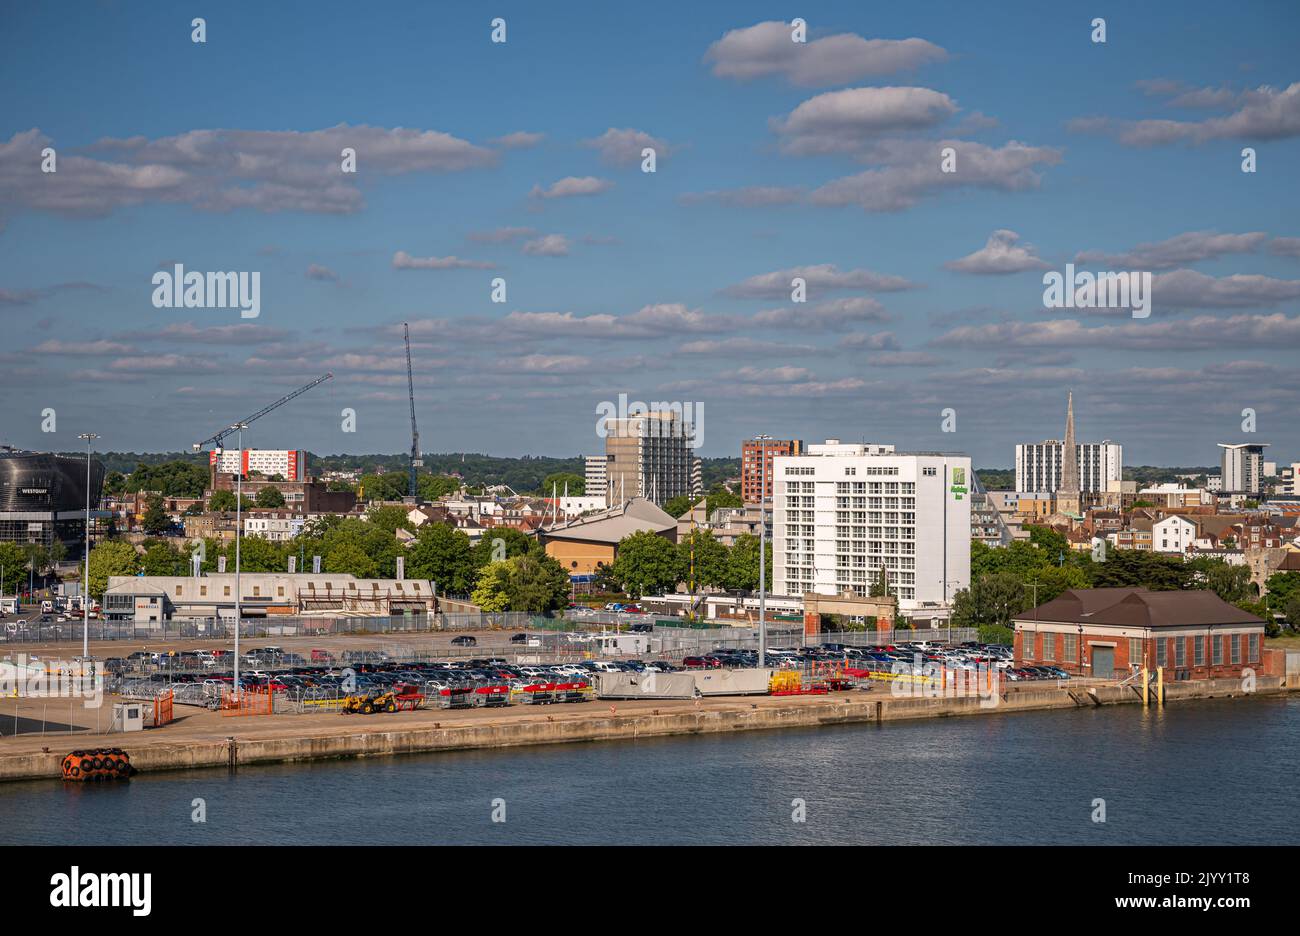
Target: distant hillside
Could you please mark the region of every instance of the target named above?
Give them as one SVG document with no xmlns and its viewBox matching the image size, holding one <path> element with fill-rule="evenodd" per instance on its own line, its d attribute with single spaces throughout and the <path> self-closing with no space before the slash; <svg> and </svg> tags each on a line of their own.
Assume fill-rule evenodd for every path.
<svg viewBox="0 0 1300 936">
<path fill-rule="evenodd" d="M 537 456 L 501 457 L 477 453 L 425 454 L 423 472 L 435 474 L 460 474 L 470 486 L 505 484 L 522 493 L 539 491 L 546 476 L 553 473 L 569 472 L 582 476 L 586 467 L 582 457 L 561 458 Z M 307 462 L 311 472 L 359 470 L 363 473 L 373 473 L 380 468 L 387 472 L 405 472 L 407 467 L 408 454 L 315 455 L 309 452 Z M 107 473 L 131 474 L 140 464 L 151 468 L 174 462 L 201 465 L 208 464 L 208 453 L 171 452 L 161 453 L 108 452 L 95 453 L 94 457 L 105 464 Z M 704 486 L 707 491 L 724 479 L 739 474 L 739 458 L 703 458 L 702 465 Z M 85 451 L 63 454 L 84 457 Z"/>
<path fill-rule="evenodd" d="M 1180 475 L 1195 475 L 1199 477 L 1219 474 L 1219 467 L 1178 467 L 1134 466 L 1123 469 L 1123 479 L 1139 482 L 1139 488 L 1178 481 Z M 976 468 L 975 471 L 987 490 L 1013 490 L 1015 485 L 1015 470 L 1010 468 Z"/>
</svg>

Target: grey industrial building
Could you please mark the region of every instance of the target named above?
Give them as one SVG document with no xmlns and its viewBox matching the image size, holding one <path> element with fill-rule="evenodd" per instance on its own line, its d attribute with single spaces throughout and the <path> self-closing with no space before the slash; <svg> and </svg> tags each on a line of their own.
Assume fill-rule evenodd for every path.
<svg viewBox="0 0 1300 936">
<path fill-rule="evenodd" d="M 6 447 L 0 449 L 0 541 L 34 544 L 49 548 L 56 542 L 62 543 L 69 559 L 83 556 L 85 528 L 87 465 L 84 457 L 22 451 Z M 98 507 L 105 473 L 103 463 L 92 459 L 90 465 L 90 504 L 93 510 Z"/>
</svg>

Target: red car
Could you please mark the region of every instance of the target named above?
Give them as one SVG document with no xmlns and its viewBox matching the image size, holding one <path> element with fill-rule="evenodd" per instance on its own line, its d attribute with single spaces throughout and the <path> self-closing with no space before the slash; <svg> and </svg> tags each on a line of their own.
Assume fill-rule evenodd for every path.
<svg viewBox="0 0 1300 936">
<path fill-rule="evenodd" d="M 708 668 L 720 668 L 722 665 L 722 661 L 716 658 L 690 656 L 683 659 L 683 664 L 687 669 Z"/>
</svg>

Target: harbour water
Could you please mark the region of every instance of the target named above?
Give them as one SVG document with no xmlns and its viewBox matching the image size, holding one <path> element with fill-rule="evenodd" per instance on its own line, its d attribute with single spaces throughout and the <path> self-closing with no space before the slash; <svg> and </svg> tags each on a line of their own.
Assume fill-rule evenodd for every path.
<svg viewBox="0 0 1300 936">
<path fill-rule="evenodd" d="M 0 844 L 766 844 L 866 843 L 879 844 L 1300 844 L 1300 811 L 1294 791 L 1300 772 L 1300 697 L 1181 703 L 1161 710 L 1125 706 L 893 723 L 434 754 L 308 764 L 143 774 L 128 783 L 99 785 L 29 782 L 0 784 Z"/>
</svg>

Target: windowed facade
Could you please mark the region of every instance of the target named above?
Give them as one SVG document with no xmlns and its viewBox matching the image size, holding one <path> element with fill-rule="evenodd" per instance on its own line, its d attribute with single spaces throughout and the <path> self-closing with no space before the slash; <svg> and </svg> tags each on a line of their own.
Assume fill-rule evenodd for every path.
<svg viewBox="0 0 1300 936">
<path fill-rule="evenodd" d="M 866 596 L 883 575 L 904 613 L 949 605 L 957 591 L 969 586 L 970 504 L 968 489 L 969 457 L 894 453 L 885 446 L 827 444 L 807 446 L 806 454 L 776 458 L 773 491 L 773 592 L 780 595 L 820 594 Z M 940 476 L 961 471 L 960 492 L 946 489 Z"/>
</svg>

